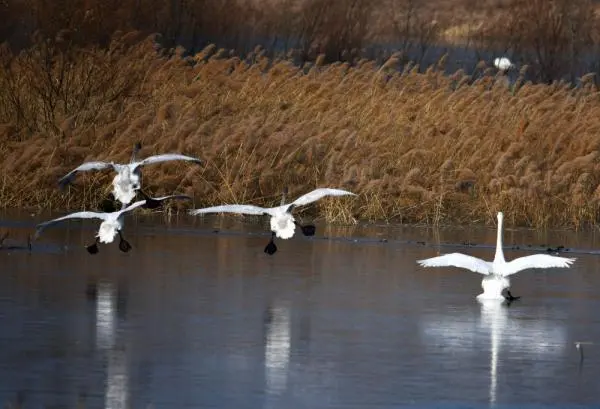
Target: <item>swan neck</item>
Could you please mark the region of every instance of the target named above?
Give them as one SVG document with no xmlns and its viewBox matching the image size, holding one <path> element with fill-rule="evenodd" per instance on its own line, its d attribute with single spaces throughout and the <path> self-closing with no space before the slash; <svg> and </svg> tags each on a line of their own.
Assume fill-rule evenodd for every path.
<svg viewBox="0 0 600 409">
<path fill-rule="evenodd" d="M 498 216 L 497 237 L 496 251 L 495 255 L 494 262 L 503 262 L 505 261 L 502 248 L 503 246 L 502 238 L 503 220 L 503 216 L 500 212 Z"/>
</svg>

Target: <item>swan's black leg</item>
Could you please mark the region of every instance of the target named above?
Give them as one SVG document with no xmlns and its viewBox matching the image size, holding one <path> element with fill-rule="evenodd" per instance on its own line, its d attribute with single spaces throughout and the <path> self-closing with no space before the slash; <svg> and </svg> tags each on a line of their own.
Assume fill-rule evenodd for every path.
<svg viewBox="0 0 600 409">
<path fill-rule="evenodd" d="M 90 245 L 86 246 L 86 250 L 91 254 L 97 254 L 99 250 L 98 245 L 99 239 L 100 238 L 96 237 L 94 243 Z"/>
<path fill-rule="evenodd" d="M 277 247 L 274 242 L 275 234 L 275 232 L 272 232 L 271 238 L 269 242 L 266 247 L 265 246 L 264 252 L 270 255 L 272 255 L 277 251 Z"/>
<path fill-rule="evenodd" d="M 131 250 L 132 248 L 132 246 L 124 239 L 121 231 L 120 230 L 116 231 L 118 232 L 120 240 L 119 245 L 119 249 L 123 252 L 127 252 Z"/>
<path fill-rule="evenodd" d="M 513 296 L 510 291 L 511 290 L 507 290 L 508 297 L 512 300 L 510 301 L 515 301 L 521 298 L 521 296 Z"/>
<path fill-rule="evenodd" d="M 294 221 L 294 224 L 301 229 L 303 234 L 306 236 L 314 236 L 316 231 L 316 227 L 312 224 L 304 225 L 299 224 L 298 222 Z"/>
<path fill-rule="evenodd" d="M 510 306 L 512 302 L 513 302 L 521 298 L 520 296 L 513 296 L 510 290 L 506 289 L 506 295 L 503 295 L 506 301 L 507 306 Z"/>
</svg>

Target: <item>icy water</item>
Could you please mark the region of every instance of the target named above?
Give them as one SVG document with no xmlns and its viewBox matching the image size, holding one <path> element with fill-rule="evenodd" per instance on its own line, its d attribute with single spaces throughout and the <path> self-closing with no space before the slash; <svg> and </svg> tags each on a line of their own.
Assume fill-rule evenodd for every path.
<svg viewBox="0 0 600 409">
<path fill-rule="evenodd" d="M 450 268 L 422 269 L 414 261 L 455 250 L 492 260 L 495 230 L 478 228 L 452 228 L 440 229 L 394 226 L 356 226 L 335 228 L 318 224 L 316 237 L 276 241 L 280 250 L 272 257 L 262 252 L 268 240 L 267 224 L 228 218 L 172 218 L 167 225 L 162 215 L 150 219 L 135 216 L 126 219 L 125 233 L 134 249 L 125 255 L 115 245 L 101 246 L 99 255 L 89 255 L 82 246 L 91 242 L 96 224 L 73 222 L 46 231 L 30 252 L 17 248 L 0 250 L 0 405 L 19 404 L 25 408 L 244 408 L 552 408 L 600 407 L 600 259 L 598 237 L 590 233 L 505 231 L 505 244 L 528 249 L 505 251 L 508 260 L 550 246 L 565 245 L 577 260 L 572 268 L 521 272 L 512 277 L 512 293 L 524 297 L 510 305 L 477 303 L 481 280 L 478 274 Z M 3 215 L 0 225 L 12 229 L 14 247 L 42 217 Z M 574 342 L 584 341 L 582 361 Z"/>
</svg>

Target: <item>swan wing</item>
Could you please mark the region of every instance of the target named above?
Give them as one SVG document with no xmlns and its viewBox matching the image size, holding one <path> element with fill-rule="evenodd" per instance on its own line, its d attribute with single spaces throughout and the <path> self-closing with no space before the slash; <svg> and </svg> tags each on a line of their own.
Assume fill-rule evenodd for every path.
<svg viewBox="0 0 600 409">
<path fill-rule="evenodd" d="M 199 209 L 193 209 L 189 211 L 189 214 L 194 215 L 210 213 L 224 213 L 222 212 L 231 213 L 245 214 L 256 215 L 262 215 L 266 213 L 271 214 L 271 209 L 250 205 L 237 205 L 224 205 L 218 206 Z"/>
<path fill-rule="evenodd" d="M 117 212 L 120 215 L 127 212 L 131 211 L 146 204 L 146 199 L 135 202 L 128 206 L 123 208 Z"/>
<path fill-rule="evenodd" d="M 61 188 L 64 187 L 74 179 L 78 172 L 84 171 L 95 170 L 101 170 L 109 168 L 114 168 L 114 164 L 107 162 L 96 161 L 94 162 L 87 162 L 82 164 L 68 173 L 59 180 L 59 185 Z"/>
<path fill-rule="evenodd" d="M 78 218 L 83 219 L 95 218 L 105 220 L 107 219 L 107 213 L 103 213 L 95 212 L 83 211 L 85 212 L 78 212 L 74 213 L 64 216 L 45 222 L 41 223 L 36 226 L 36 231 L 34 235 L 34 240 L 36 240 L 42 232 L 46 228 L 65 220 L 70 219 Z"/>
<path fill-rule="evenodd" d="M 573 258 L 568 258 L 555 256 L 544 254 L 536 254 L 518 258 L 506 263 L 498 273 L 504 276 L 509 276 L 525 269 L 538 268 L 568 268 L 577 259 Z"/>
<path fill-rule="evenodd" d="M 179 160 L 190 161 L 198 164 L 202 164 L 202 160 L 192 157 L 180 154 L 162 154 L 160 155 L 156 155 L 148 157 L 141 161 L 134 163 L 135 167 L 151 164 L 169 161 Z"/>
<path fill-rule="evenodd" d="M 423 267 L 441 267 L 450 266 L 467 269 L 471 271 L 486 275 L 490 273 L 490 267 L 487 262 L 481 259 L 460 253 L 451 253 L 440 256 L 422 260 L 418 260 L 417 263 Z"/>
<path fill-rule="evenodd" d="M 319 188 L 301 196 L 291 203 L 295 206 L 300 206 L 308 204 L 318 200 L 326 196 L 339 196 L 348 195 L 357 196 L 353 193 L 345 190 L 340 189 L 326 188 Z"/>
<path fill-rule="evenodd" d="M 175 195 L 170 195 L 159 197 L 154 198 L 150 198 L 150 199 L 158 201 L 162 201 L 170 199 L 185 200 L 193 200 L 193 198 L 189 196 L 180 194 L 173 194 Z"/>
</svg>

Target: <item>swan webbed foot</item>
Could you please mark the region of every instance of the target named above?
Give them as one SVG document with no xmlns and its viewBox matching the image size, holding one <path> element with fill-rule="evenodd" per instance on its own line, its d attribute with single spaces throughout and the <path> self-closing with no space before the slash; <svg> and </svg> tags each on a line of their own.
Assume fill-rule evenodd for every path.
<svg viewBox="0 0 600 409">
<path fill-rule="evenodd" d="M 127 241 L 123 239 L 124 240 L 120 240 L 119 245 L 119 249 L 123 252 L 129 252 L 132 248 L 132 246 Z"/>
<path fill-rule="evenodd" d="M 98 247 L 97 242 L 94 242 L 93 244 L 86 246 L 86 250 L 87 250 L 89 254 L 96 254 L 99 252 L 99 248 Z"/>
<path fill-rule="evenodd" d="M 132 247 L 129 242 L 124 239 L 122 234 L 120 230 L 118 232 L 120 240 L 119 243 L 119 249 L 123 252 L 129 252 L 132 248 Z"/>
<path fill-rule="evenodd" d="M 271 238 L 269 242 L 266 246 L 264 250 L 265 253 L 271 255 L 272 255 L 277 251 L 277 247 L 274 242 L 275 233 L 272 232 L 272 234 Z"/>
<path fill-rule="evenodd" d="M 294 220 L 295 225 L 300 228 L 304 236 L 314 236 L 316 231 L 316 229 L 315 225 L 311 224 L 306 225 L 302 225 Z"/>
<path fill-rule="evenodd" d="M 300 225 L 302 232 L 305 236 L 314 236 L 316 231 L 316 227 L 314 225 L 310 224 L 308 225 Z"/>
<path fill-rule="evenodd" d="M 85 247 L 89 254 L 97 254 L 99 251 L 98 242 L 99 244 L 99 237 L 96 237 L 93 244 L 86 246 Z"/>
<path fill-rule="evenodd" d="M 510 290 L 506 289 L 506 295 L 503 295 L 507 303 L 507 306 L 510 306 L 511 303 L 521 298 L 521 296 L 513 296 Z"/>
</svg>

